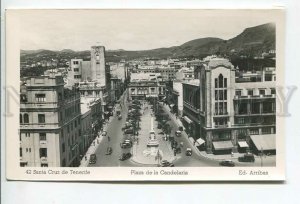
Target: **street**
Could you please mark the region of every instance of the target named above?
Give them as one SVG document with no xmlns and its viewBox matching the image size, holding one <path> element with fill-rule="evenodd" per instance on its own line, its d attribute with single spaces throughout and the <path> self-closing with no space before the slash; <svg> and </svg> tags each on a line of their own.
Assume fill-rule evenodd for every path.
<svg viewBox="0 0 300 204">
<path fill-rule="evenodd" d="M 95 164 L 89 164 L 90 167 L 113 167 L 122 166 L 126 167 L 153 166 L 157 166 L 157 162 L 150 156 L 144 155 L 146 148 L 146 141 L 148 141 L 151 113 L 148 108 L 146 110 L 142 110 L 141 123 L 141 128 L 139 136 L 139 142 L 134 142 L 133 147 L 122 149 L 119 144 L 124 141 L 125 137 L 123 135 L 122 127 L 124 126 L 128 112 L 128 105 L 125 98 L 126 91 L 120 99 L 122 120 L 119 120 L 115 112 L 107 126 L 107 135 L 102 138 L 95 152 L 97 159 Z M 207 157 L 200 153 L 196 146 L 194 146 L 189 140 L 185 132 L 180 136 L 174 136 L 174 140 L 178 142 L 178 144 L 183 144 L 181 147 L 181 153 L 174 154 L 171 148 L 170 141 L 163 140 L 162 135 L 159 135 L 160 130 L 156 128 L 157 124 L 155 121 L 155 130 L 158 137 L 160 151 L 164 154 L 162 160 L 166 159 L 170 162 L 179 167 L 215 167 L 219 166 L 220 159 L 214 159 Z M 230 158 L 228 154 L 224 159 L 234 160 L 236 166 L 261 166 L 261 158 L 257 157 L 254 163 L 246 162 L 238 162 L 236 158 Z M 164 111 L 169 114 L 171 119 L 167 122 L 171 127 L 171 135 L 175 135 L 175 133 L 178 129 L 178 125 L 169 111 L 165 110 Z M 274 159 L 271 157 L 263 157 L 263 166 L 274 166 Z M 134 154 L 131 158 L 123 161 L 118 160 L 123 153 L 130 153 Z M 190 157 L 185 154 L 187 148 L 191 148 L 193 153 Z M 112 152 L 110 155 L 106 155 L 108 146 L 112 148 Z M 147 107 L 148 105 L 144 105 L 143 108 Z M 163 106 L 161 102 L 159 106 Z"/>
</svg>

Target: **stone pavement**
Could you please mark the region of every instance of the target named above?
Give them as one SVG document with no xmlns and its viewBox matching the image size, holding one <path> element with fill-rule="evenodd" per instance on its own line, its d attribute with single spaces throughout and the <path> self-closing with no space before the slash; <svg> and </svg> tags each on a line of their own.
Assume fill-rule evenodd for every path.
<svg viewBox="0 0 300 204">
<path fill-rule="evenodd" d="M 136 163 L 148 165 L 156 165 L 160 162 L 154 158 L 157 156 L 157 148 L 153 147 L 151 148 L 147 148 L 147 144 L 149 140 L 149 133 L 151 129 L 151 118 L 153 114 L 150 105 L 146 104 L 142 109 L 142 113 L 140 125 L 141 129 L 139 133 L 138 140 L 138 141 L 133 144 L 132 151 L 133 156 L 132 156 L 131 160 Z M 171 162 L 176 159 L 175 158 L 169 142 L 164 140 L 162 134 L 157 134 L 162 131 L 157 129 L 157 121 L 155 121 L 155 117 L 153 115 L 154 126 L 154 130 L 156 134 L 157 139 L 159 142 L 159 147 L 158 147 L 160 155 L 162 156 L 162 160 L 167 160 Z"/>
</svg>

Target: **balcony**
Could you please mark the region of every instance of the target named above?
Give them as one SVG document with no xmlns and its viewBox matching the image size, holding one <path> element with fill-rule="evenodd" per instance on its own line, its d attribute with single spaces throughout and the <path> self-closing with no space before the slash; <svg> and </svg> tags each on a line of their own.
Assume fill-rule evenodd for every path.
<svg viewBox="0 0 300 204">
<path fill-rule="evenodd" d="M 218 113 L 215 112 L 214 115 L 214 117 L 229 117 L 229 113 L 228 112 Z"/>
<path fill-rule="evenodd" d="M 45 140 L 41 140 L 40 142 L 40 146 L 43 147 L 47 146 L 47 141 Z"/>
<path fill-rule="evenodd" d="M 275 94 L 270 94 L 272 95 L 248 95 L 244 96 L 236 95 L 234 96 L 234 100 L 238 100 L 253 99 L 269 99 L 274 98 L 275 100 L 276 96 Z"/>
<path fill-rule="evenodd" d="M 221 124 L 217 125 L 214 124 L 214 128 L 228 128 L 229 127 L 228 124 L 224 124 L 220 125 Z"/>
<path fill-rule="evenodd" d="M 20 125 L 20 129 L 55 129 L 60 128 L 60 123 L 30 123 L 24 124 L 25 123 L 21 124 Z"/>
<path fill-rule="evenodd" d="M 46 164 L 44 163 L 48 163 L 48 160 L 46 156 L 43 156 L 39 159 L 41 159 L 41 163 Z"/>
</svg>

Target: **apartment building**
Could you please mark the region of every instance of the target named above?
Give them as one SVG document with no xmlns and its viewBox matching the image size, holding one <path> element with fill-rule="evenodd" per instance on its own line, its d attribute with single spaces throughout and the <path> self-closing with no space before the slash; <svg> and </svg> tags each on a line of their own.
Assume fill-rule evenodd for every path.
<svg viewBox="0 0 300 204">
<path fill-rule="evenodd" d="M 79 156 L 79 144 L 81 135 L 80 118 L 80 96 L 78 91 L 64 88 L 64 82 L 62 76 L 51 74 L 53 75 L 49 75 L 29 78 L 21 85 L 20 104 L 20 166 L 49 167 L 79 166 L 80 159 Z"/>
<path fill-rule="evenodd" d="M 209 153 L 228 153 L 240 151 L 267 152 L 272 153 L 276 153 L 276 118 L 275 114 L 276 106 L 276 94 L 275 87 L 276 83 L 275 70 L 267 68 L 256 74 L 260 74 L 260 80 L 253 81 L 249 80 L 241 80 L 244 76 L 236 73 L 238 72 L 227 59 L 219 58 L 212 58 L 197 69 L 195 73 L 197 79 L 192 80 L 188 82 L 183 82 L 183 120 L 189 135 L 196 141 L 200 148 L 204 149 Z"/>
</svg>

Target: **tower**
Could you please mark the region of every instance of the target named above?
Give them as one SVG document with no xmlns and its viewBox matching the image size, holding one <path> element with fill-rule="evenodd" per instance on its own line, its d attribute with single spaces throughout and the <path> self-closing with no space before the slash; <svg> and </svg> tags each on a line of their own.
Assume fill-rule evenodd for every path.
<svg viewBox="0 0 300 204">
<path fill-rule="evenodd" d="M 91 79 L 97 81 L 100 86 L 104 86 L 106 85 L 106 81 L 105 64 L 105 47 L 103 46 L 92 46 L 91 49 Z"/>
</svg>

